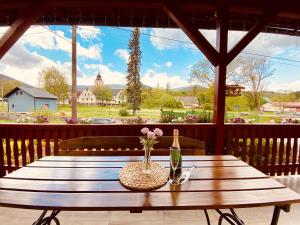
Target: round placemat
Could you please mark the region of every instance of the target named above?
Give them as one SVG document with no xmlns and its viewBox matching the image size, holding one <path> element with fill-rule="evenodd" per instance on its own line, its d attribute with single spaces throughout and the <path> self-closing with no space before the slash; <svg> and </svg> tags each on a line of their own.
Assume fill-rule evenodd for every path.
<svg viewBox="0 0 300 225">
<path fill-rule="evenodd" d="M 168 180 L 169 174 L 169 170 L 165 168 L 158 163 L 152 162 L 151 165 L 151 173 L 149 174 L 143 174 L 142 171 L 143 162 L 130 162 L 121 169 L 119 176 L 119 181 L 120 179 L 121 184 L 130 189 L 139 190 L 149 190 L 156 189 L 163 186 Z"/>
</svg>

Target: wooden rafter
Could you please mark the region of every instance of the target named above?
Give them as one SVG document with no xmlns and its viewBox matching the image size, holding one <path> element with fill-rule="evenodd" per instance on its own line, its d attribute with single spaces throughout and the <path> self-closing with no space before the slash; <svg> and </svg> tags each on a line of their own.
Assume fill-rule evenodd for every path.
<svg viewBox="0 0 300 225">
<path fill-rule="evenodd" d="M 227 64 L 229 64 L 245 47 L 262 31 L 269 20 L 270 20 L 279 12 L 277 11 L 273 11 L 265 14 L 261 20 L 255 25 L 253 27 L 236 45 L 232 48 L 228 54 L 227 60 Z"/>
<path fill-rule="evenodd" d="M 188 22 L 176 8 L 169 3 L 165 3 L 167 4 L 164 4 L 164 9 L 170 18 L 175 22 L 178 27 L 182 29 L 182 30 L 192 41 L 200 50 L 214 66 L 217 66 L 219 62 L 219 55 L 217 51 L 199 31 Z"/>
<path fill-rule="evenodd" d="M 8 30 L 4 33 L 0 40 L 0 60 L 7 52 L 18 40 L 26 31 L 32 24 L 40 15 L 45 8 L 46 6 L 45 1 L 40 0 L 42 1 L 33 1 L 28 8 L 21 13 L 19 17 L 15 20 Z"/>
</svg>

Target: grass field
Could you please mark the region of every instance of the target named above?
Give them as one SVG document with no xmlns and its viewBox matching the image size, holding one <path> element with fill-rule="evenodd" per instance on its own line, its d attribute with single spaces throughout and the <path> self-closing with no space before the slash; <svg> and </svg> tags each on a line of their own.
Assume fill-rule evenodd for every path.
<svg viewBox="0 0 300 225">
<path fill-rule="evenodd" d="M 129 118 L 133 117 L 129 109 L 130 116 L 122 117 L 118 114 L 121 107 L 115 106 L 116 107 L 110 106 L 86 106 L 78 105 L 78 117 L 82 117 L 107 118 L 120 119 L 125 118 Z M 285 117 L 288 115 L 277 115 L 272 112 L 265 112 L 262 116 L 257 112 L 248 112 L 248 116 L 240 116 L 240 112 L 227 112 L 227 118 L 240 117 L 246 119 L 254 119 L 254 123 L 269 123 L 273 119 L 281 117 Z M 137 111 L 136 115 L 149 120 L 154 121 L 158 121 L 160 118 L 160 109 L 142 109 L 139 111 Z M 70 104 L 65 106 L 58 106 L 58 112 L 53 114 L 54 118 L 49 122 L 54 123 L 64 123 L 64 120 L 57 117 L 63 116 L 66 117 L 71 117 L 71 108 Z M 0 112 L 7 112 L 7 106 L 0 104 Z M 11 120 L 1 120 L 0 118 L 0 123 L 15 122 Z M 177 109 L 173 111 L 189 111 L 192 109 Z M 197 110 L 202 111 L 201 108 Z M 163 109 L 166 110 L 168 109 Z"/>
</svg>

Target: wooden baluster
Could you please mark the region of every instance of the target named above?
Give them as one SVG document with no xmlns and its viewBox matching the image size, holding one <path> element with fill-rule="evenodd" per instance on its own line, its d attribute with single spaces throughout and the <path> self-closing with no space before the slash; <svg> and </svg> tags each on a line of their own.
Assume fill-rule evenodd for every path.
<svg viewBox="0 0 300 225">
<path fill-rule="evenodd" d="M 276 164 L 276 160 L 277 162 L 276 158 L 278 154 L 277 155 L 278 150 L 277 143 L 277 132 L 274 132 L 272 142 L 272 153 L 271 166 L 270 175 L 273 176 L 275 175 L 276 170 L 275 166 Z"/>
<path fill-rule="evenodd" d="M 234 134 L 235 141 L 234 148 L 234 156 L 238 157 L 239 155 L 239 137 L 241 136 L 240 133 L 241 130 L 240 127 L 235 127 Z"/>
<path fill-rule="evenodd" d="M 282 175 L 283 166 L 283 162 L 284 148 L 284 137 L 282 135 L 282 131 L 281 133 L 279 148 L 279 154 L 278 167 L 277 174 L 278 176 Z"/>
<path fill-rule="evenodd" d="M 227 137 L 225 139 L 227 143 L 226 144 L 226 153 L 227 155 L 231 155 L 233 153 L 231 147 L 232 147 L 233 139 L 232 131 L 231 127 L 227 126 L 228 127 L 224 129 L 226 129 Z"/>
<path fill-rule="evenodd" d="M 254 127 L 250 127 L 252 128 L 249 128 L 250 132 L 250 142 L 249 157 L 249 165 L 253 166 L 254 164 L 254 158 L 255 142 L 255 135 L 256 133 Z"/>
<path fill-rule="evenodd" d="M 269 165 L 270 158 L 269 160 L 270 152 L 270 131 L 268 127 L 265 131 L 266 133 L 266 138 L 264 150 L 264 156 L 263 167 L 263 171 L 265 174 L 269 174 L 270 170 Z"/>
<path fill-rule="evenodd" d="M 29 135 L 28 141 L 29 141 L 28 145 L 29 153 L 29 159 L 30 163 L 34 161 L 35 155 L 34 141 L 33 136 L 33 130 L 30 130 L 28 131 Z"/>
<path fill-rule="evenodd" d="M 242 153 L 242 160 L 245 162 L 247 162 L 247 149 L 248 151 L 247 146 L 247 142 L 248 132 L 249 128 L 247 127 L 243 127 L 242 133 L 243 137 Z"/>
<path fill-rule="evenodd" d="M 290 171 L 290 167 L 289 163 L 290 164 L 291 148 L 291 129 L 286 129 L 286 132 L 285 133 L 287 136 L 286 150 L 285 155 L 285 162 L 284 175 L 288 175 Z"/>
<path fill-rule="evenodd" d="M 263 132 L 265 131 L 258 130 L 257 134 L 258 136 L 257 151 L 256 164 L 256 168 L 260 170 L 261 170 L 262 165 L 261 160 L 262 162 L 262 149 L 263 137 L 262 132 Z"/>
<path fill-rule="evenodd" d="M 26 161 L 27 159 L 27 154 L 26 145 L 26 141 L 25 137 L 24 130 L 21 130 L 21 136 L 20 134 L 21 144 L 21 152 L 22 162 L 22 166 L 24 166 L 28 163 Z"/>
<path fill-rule="evenodd" d="M 14 163 L 15 167 L 18 167 L 14 169 L 17 169 L 19 166 L 19 152 L 18 141 L 17 136 L 16 138 L 17 133 L 14 134 L 13 143 L 13 149 L 14 159 Z"/>
<path fill-rule="evenodd" d="M 54 147 L 54 155 L 58 155 L 58 150 L 59 152 L 58 145 L 58 130 L 54 130 L 52 131 L 53 133 Z"/>
<path fill-rule="evenodd" d="M 3 138 L 1 134 L 1 131 L 0 134 L 0 142 L 1 140 L 0 145 L 0 177 L 1 177 L 5 176 L 6 172 L 4 166 L 4 145 L 3 147 L 4 143 Z"/>
<path fill-rule="evenodd" d="M 6 154 L 7 162 L 8 172 L 11 172 L 11 153 L 10 138 L 8 137 L 6 137 Z"/>
<path fill-rule="evenodd" d="M 37 136 L 37 155 L 38 159 L 42 158 L 43 156 L 42 141 L 42 137 L 41 132 L 43 131 L 39 131 L 38 135 Z"/>
<path fill-rule="evenodd" d="M 294 130 L 293 136 L 294 134 L 293 151 L 292 166 L 291 173 L 293 176 L 296 172 L 297 168 L 296 167 L 297 161 L 298 149 L 297 151 L 298 145 L 298 139 Z"/>
<path fill-rule="evenodd" d="M 45 133 L 45 143 L 46 141 L 45 146 L 45 154 L 46 156 L 50 156 L 51 151 L 50 142 L 50 137 L 49 130 L 46 130 Z M 52 130 L 51 131 L 52 133 Z"/>
</svg>

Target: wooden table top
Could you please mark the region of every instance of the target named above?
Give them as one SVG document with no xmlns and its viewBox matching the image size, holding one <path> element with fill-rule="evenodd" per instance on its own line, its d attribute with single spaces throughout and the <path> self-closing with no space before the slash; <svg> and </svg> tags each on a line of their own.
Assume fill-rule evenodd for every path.
<svg viewBox="0 0 300 225">
<path fill-rule="evenodd" d="M 194 163 L 199 166 L 193 171 L 190 181 L 180 186 L 172 186 L 168 183 L 159 189 L 146 192 L 128 190 L 119 183 L 118 178 L 119 171 L 127 162 L 140 160 L 143 158 L 134 156 L 126 157 L 82 157 L 60 156 L 49 156 L 32 163 L 0 179 L 0 206 L 34 209 L 49 209 L 72 210 L 77 211 L 100 210 L 168 210 L 191 209 L 214 209 L 251 207 L 275 205 L 288 205 L 293 203 L 300 202 L 300 195 L 252 167 L 232 156 L 183 156 L 183 168 L 191 167 Z M 169 166 L 169 157 L 159 157 L 151 158 L 165 166 Z"/>
</svg>

